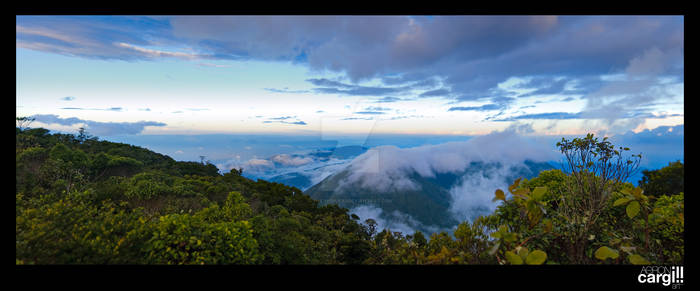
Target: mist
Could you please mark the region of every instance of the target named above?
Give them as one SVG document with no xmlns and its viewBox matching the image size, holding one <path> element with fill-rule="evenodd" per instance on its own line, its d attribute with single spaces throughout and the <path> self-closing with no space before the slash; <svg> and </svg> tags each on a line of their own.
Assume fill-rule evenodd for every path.
<svg viewBox="0 0 700 291">
<path fill-rule="evenodd" d="M 350 174 L 338 184 L 338 188 L 356 186 L 378 192 L 409 190 L 418 190 L 419 185 L 413 182 L 410 177 L 416 174 L 426 178 L 433 178 L 442 173 L 464 174 L 449 188 L 450 200 L 449 213 L 458 221 L 472 220 L 481 215 L 487 215 L 493 212 L 498 205 L 492 198 L 496 189 L 506 189 L 523 170 L 528 168 L 525 161 L 540 162 L 550 162 L 558 159 L 560 155 L 551 143 L 542 141 L 524 134 L 528 128 L 511 127 L 504 130 L 462 141 L 408 148 L 400 148 L 393 146 L 382 146 L 376 147 L 357 157 L 347 166 Z M 398 228 L 419 227 L 419 223 L 412 224 L 396 215 L 387 215 L 374 206 L 352 209 L 366 215 L 376 215 L 375 220 L 381 215 L 382 224 Z M 475 170 L 472 163 L 480 163 L 480 167 Z"/>
</svg>

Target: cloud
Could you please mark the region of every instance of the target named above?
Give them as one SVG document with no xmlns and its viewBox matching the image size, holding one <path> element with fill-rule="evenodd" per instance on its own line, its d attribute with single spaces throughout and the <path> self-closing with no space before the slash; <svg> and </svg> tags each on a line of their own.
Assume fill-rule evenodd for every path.
<svg viewBox="0 0 700 291">
<path fill-rule="evenodd" d="M 283 116 L 281 117 L 273 117 L 267 118 L 269 119 L 261 122 L 264 123 L 281 123 L 285 124 L 302 125 L 307 125 L 307 123 L 296 118 L 296 116 Z M 291 119 L 296 119 L 296 121 L 287 121 Z"/>
<path fill-rule="evenodd" d="M 126 60 L 156 60 L 164 58 L 196 59 L 202 64 L 209 64 L 203 60 L 253 60 L 289 62 L 306 66 L 313 72 L 339 73 L 351 83 L 321 78 L 307 79 L 315 87 L 307 92 L 353 96 L 382 96 L 439 97 L 461 101 L 481 101 L 500 104 L 493 100 L 500 97 L 527 98 L 540 95 L 582 95 L 587 104 L 581 115 L 583 119 L 604 119 L 611 125 L 634 109 L 652 111 L 651 105 L 675 97 L 660 79 L 672 77 L 682 84 L 684 72 L 684 16 L 545 16 L 529 15 L 495 16 L 169 16 L 165 17 L 35 16 L 16 16 L 16 47 L 87 58 Z M 504 90 L 499 86 L 512 77 L 526 80 L 527 93 Z M 601 75 L 622 74 L 627 77 L 621 81 L 602 80 Z M 265 88 L 272 93 L 306 93 L 306 90 L 296 90 Z M 396 102 L 398 97 L 384 97 L 375 102 Z M 623 120 L 631 126 L 644 120 L 639 118 Z M 379 80 L 382 85 L 364 86 L 362 82 Z"/>
<path fill-rule="evenodd" d="M 452 107 L 447 111 L 482 111 L 499 110 L 503 109 L 503 105 L 493 104 L 485 104 L 485 105 L 474 107 Z"/>
<path fill-rule="evenodd" d="M 304 186 L 298 185 L 300 189 L 305 190 L 321 181 L 332 174 L 337 172 L 347 165 L 351 161 L 352 157 L 346 158 L 339 158 L 335 156 L 316 155 L 316 150 L 309 153 L 283 154 L 276 154 L 266 159 L 254 158 L 244 162 L 240 162 L 240 155 L 216 166 L 225 172 L 233 168 L 243 168 L 246 176 L 250 178 L 257 178 L 269 180 L 282 176 L 288 175 L 295 176 L 302 176 L 308 179 L 309 184 Z M 291 147 L 288 145 L 282 145 L 280 146 Z"/>
<path fill-rule="evenodd" d="M 82 124 L 86 127 L 87 131 L 96 136 L 108 136 L 124 134 L 139 134 L 148 126 L 156 126 L 160 127 L 168 125 L 160 122 L 150 121 L 128 122 L 100 122 L 80 119 L 75 117 L 65 118 L 61 118 L 57 115 L 51 114 L 44 114 L 42 115 L 35 115 L 33 116 L 37 121 L 48 125 L 55 124 L 67 126 L 70 126 Z"/>
<path fill-rule="evenodd" d="M 147 47 L 165 43 L 174 44 L 176 41 L 170 32 L 169 20 L 161 18 L 145 17 L 119 17 L 101 16 L 97 17 L 77 16 L 62 16 L 58 17 L 46 16 L 17 16 L 16 21 L 16 43 L 17 47 L 67 55 L 101 59 L 136 60 L 150 60 L 165 57 L 172 57 L 189 59 L 207 57 L 196 53 L 161 50 Z"/>
<path fill-rule="evenodd" d="M 427 97 L 440 96 L 444 96 L 449 95 L 450 92 L 448 90 L 444 89 L 435 89 L 437 90 L 433 90 L 425 92 L 419 95 L 421 97 Z"/>
<path fill-rule="evenodd" d="M 296 118 L 296 116 L 285 116 L 281 117 L 274 117 L 268 118 L 271 120 L 285 120 L 289 119 Z"/>
<path fill-rule="evenodd" d="M 343 118 L 340 120 L 374 120 L 374 118 L 372 117 L 365 117 L 367 118 L 359 117 L 346 117 L 348 118 Z"/>
<path fill-rule="evenodd" d="M 384 97 L 375 101 L 375 103 L 389 103 L 393 102 L 402 101 L 403 99 L 395 97 Z"/>
<path fill-rule="evenodd" d="M 343 83 L 322 78 L 323 79 L 307 79 L 307 81 L 319 87 L 313 88 L 313 91 L 317 93 L 330 94 L 337 94 L 355 96 L 371 96 L 404 93 L 410 90 L 410 87 L 379 87 L 363 86 Z"/>
<path fill-rule="evenodd" d="M 587 104 L 581 113 L 582 117 L 592 119 L 602 119 L 609 125 L 611 130 L 622 132 L 635 128 L 644 122 L 651 112 L 653 105 L 657 102 L 670 99 L 675 97 L 669 90 L 668 84 L 662 83 L 659 77 L 673 67 L 678 58 L 683 58 L 680 50 L 675 49 L 664 51 L 655 46 L 630 60 L 621 78 L 613 80 L 598 90 L 584 96 Z"/>
<path fill-rule="evenodd" d="M 308 90 L 290 90 L 286 87 L 282 89 L 270 88 L 264 88 L 264 90 L 275 93 L 294 93 L 292 94 L 308 93 L 312 91 Z"/>
<path fill-rule="evenodd" d="M 310 157 L 294 157 L 287 154 L 280 154 L 273 156 L 271 159 L 273 162 L 278 163 L 284 166 L 299 166 L 313 162 L 313 159 Z"/>
<path fill-rule="evenodd" d="M 581 113 L 553 112 L 547 112 L 549 113 L 544 113 L 526 114 L 510 117 L 502 119 L 494 119 L 494 121 L 511 121 L 518 120 L 541 119 L 578 119 L 582 118 Z"/>
<path fill-rule="evenodd" d="M 631 149 L 630 153 L 636 154 L 641 153 L 643 157 L 640 166 L 655 169 L 661 168 L 666 165 L 671 161 L 684 160 L 684 124 L 673 126 L 662 126 L 652 129 L 646 129 L 637 133 L 630 131 L 620 134 L 610 136 L 610 141 L 615 145 L 628 147 Z"/>
<path fill-rule="evenodd" d="M 420 115 L 405 115 L 403 116 L 395 116 L 388 119 L 391 120 L 396 120 L 412 118 L 423 118 L 426 116 Z"/>
<path fill-rule="evenodd" d="M 188 59 L 194 59 L 204 57 L 199 55 L 190 53 L 178 52 L 173 52 L 151 49 L 142 47 L 122 42 L 118 42 L 120 43 L 116 43 L 116 46 L 123 48 L 129 49 L 140 53 L 141 56 L 147 58 L 153 58 L 170 57 Z"/>
<path fill-rule="evenodd" d="M 563 94 L 565 91 L 565 87 L 570 81 L 566 79 L 562 79 L 560 80 L 548 80 L 549 82 L 543 84 L 537 81 L 532 81 L 527 84 L 531 86 L 535 85 L 536 90 L 532 92 L 525 94 L 520 95 L 519 97 L 526 97 L 540 95 Z"/>
<path fill-rule="evenodd" d="M 89 108 L 71 107 L 64 107 L 59 109 L 68 110 L 86 110 L 105 111 L 116 111 L 118 112 L 123 110 L 123 108 L 121 107 L 102 108 Z"/>
<path fill-rule="evenodd" d="M 551 145 L 544 145 L 520 136 L 519 132 L 528 132 L 527 128 L 510 127 L 506 130 L 472 138 L 463 142 L 454 142 L 410 148 L 400 148 L 393 146 L 381 146 L 373 148 L 356 158 L 349 166 L 351 173 L 345 182 L 350 184 L 359 183 L 363 186 L 372 188 L 381 187 L 385 190 L 391 188 L 412 187 L 412 183 L 408 181 L 406 175 L 415 172 L 424 177 L 434 177 L 436 173 L 458 172 L 464 170 L 474 161 L 500 162 L 507 165 L 522 163 L 526 160 L 539 161 L 546 161 L 553 160 L 557 157 L 550 149 Z"/>
<path fill-rule="evenodd" d="M 380 208 L 369 205 L 362 205 L 349 210 L 349 214 L 355 214 L 360 218 L 360 222 L 364 223 L 368 219 L 372 219 L 376 222 L 377 232 L 387 229 L 393 232 L 400 232 L 405 235 L 410 235 L 414 234 L 416 230 L 423 230 L 427 233 L 434 233 L 439 231 L 439 227 L 425 225 L 409 215 L 398 211 L 394 211 L 390 213 L 386 213 Z"/>
<path fill-rule="evenodd" d="M 361 111 L 357 112 L 354 112 L 354 114 L 372 115 L 377 115 L 386 114 L 386 112 L 380 111 Z"/>
<path fill-rule="evenodd" d="M 571 113 L 565 112 L 549 112 L 545 113 L 539 113 L 518 115 L 500 119 L 492 119 L 495 121 L 507 121 L 524 120 L 545 119 L 552 120 L 575 119 L 580 119 L 584 118 L 584 112 Z M 632 111 L 630 112 L 625 112 L 623 116 L 620 116 L 620 118 L 632 119 L 664 119 L 670 117 L 675 117 L 684 116 L 681 114 L 665 114 L 667 113 L 655 114 L 644 111 Z"/>
<path fill-rule="evenodd" d="M 381 146 L 372 148 L 354 159 L 347 165 L 348 175 L 337 184 L 339 188 L 351 186 L 378 192 L 387 192 L 409 190 L 418 190 L 421 186 L 415 183 L 412 177 L 416 175 L 427 178 L 436 178 L 438 174 L 452 173 L 463 174 L 449 190 L 451 200 L 449 208 L 450 214 L 460 221 L 473 219 L 479 215 L 488 214 L 498 205 L 492 202 L 493 194 L 496 189 L 505 189 L 521 171 L 529 171 L 525 161 L 546 162 L 557 160 L 559 156 L 551 143 L 524 136 L 534 132 L 530 124 L 516 124 L 502 131 L 495 131 L 487 135 L 474 137 L 469 140 L 408 148 L 400 148 L 393 146 Z M 483 165 L 477 171 L 473 171 L 475 163 Z M 387 215 L 372 213 L 388 221 Z M 362 209 L 371 213 L 371 209 Z"/>
<path fill-rule="evenodd" d="M 371 107 L 367 107 L 363 110 L 370 111 L 390 111 L 391 109 L 391 108 L 375 106 L 374 107 L 370 106 Z"/>
</svg>

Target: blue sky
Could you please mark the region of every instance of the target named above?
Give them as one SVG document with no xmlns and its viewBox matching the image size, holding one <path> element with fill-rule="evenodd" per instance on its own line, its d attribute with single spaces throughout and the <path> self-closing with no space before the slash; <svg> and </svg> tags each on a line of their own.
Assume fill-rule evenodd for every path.
<svg viewBox="0 0 700 291">
<path fill-rule="evenodd" d="M 595 133 L 613 135 L 684 124 L 684 17 L 678 16 L 354 16 L 16 16 L 16 99 L 18 116 L 37 116 L 37 124 L 54 130 L 73 131 L 84 125 L 94 134 L 107 137 L 123 134 L 238 134 L 243 133 L 344 135 L 373 133 L 390 134 L 482 135 L 517 124 L 529 124 L 536 135 L 553 135 Z"/>
</svg>

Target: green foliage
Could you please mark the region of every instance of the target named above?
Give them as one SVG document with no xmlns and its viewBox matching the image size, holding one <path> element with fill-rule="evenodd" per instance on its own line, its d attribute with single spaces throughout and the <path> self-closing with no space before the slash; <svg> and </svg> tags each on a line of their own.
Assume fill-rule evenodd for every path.
<svg viewBox="0 0 700 291">
<path fill-rule="evenodd" d="M 617 259 L 619 256 L 619 252 L 610 248 L 606 246 L 604 246 L 599 248 L 599 249 L 595 251 L 595 257 L 601 260 L 605 260 L 609 258 L 612 259 Z"/>
<path fill-rule="evenodd" d="M 534 251 L 528 254 L 526 260 L 525 260 L 528 265 L 539 265 L 543 264 L 546 260 L 547 259 L 547 255 L 544 251 L 538 250 L 534 250 Z"/>
<path fill-rule="evenodd" d="M 683 164 L 673 163 L 666 168 L 644 174 L 647 178 L 636 188 L 619 180 L 623 175 L 605 177 L 599 170 L 603 168 L 625 170 L 628 163 L 613 163 L 627 148 L 616 150 L 605 140 L 601 142 L 591 136 L 559 144 L 564 153 L 583 161 L 571 163 L 577 170 L 566 173 L 559 170 L 543 171 L 532 180 L 516 179 L 506 192 L 496 188 L 493 201 L 499 205 L 492 214 L 458 224 L 452 235 L 446 232 L 407 235 L 387 229 L 378 231 L 376 221 L 368 219 L 363 223 L 346 209 L 334 204 L 320 206 L 318 202 L 296 188 L 261 180 L 253 181 L 241 176 L 241 168 L 221 175 L 213 164 L 177 161 L 140 147 L 98 140 L 87 135 L 48 134 L 48 130 L 23 128 L 16 131 L 16 264 L 583 264 L 684 264 L 684 193 L 676 191 Z"/>
<path fill-rule="evenodd" d="M 159 217 L 153 228 L 153 235 L 143 248 L 147 253 L 147 262 L 158 264 L 253 264 L 258 262 L 259 257 L 257 241 L 252 237 L 252 229 L 247 221 L 230 221 L 208 222 L 206 215 L 172 214 Z"/>
<path fill-rule="evenodd" d="M 643 175 L 642 179 L 639 183 L 639 185 L 647 195 L 658 197 L 665 195 L 674 195 L 684 191 L 684 166 L 682 162 L 677 161 L 669 163 L 669 165 L 660 169 L 651 171 L 647 170 L 642 171 Z"/>
<path fill-rule="evenodd" d="M 123 205 L 118 205 L 108 201 L 96 205 L 84 198 L 90 193 L 73 193 L 67 197 L 51 203 L 42 203 L 36 199 L 26 200 L 18 196 L 18 201 L 16 225 L 16 257 L 26 263 L 39 264 L 91 264 L 140 263 L 142 257 L 137 248 L 143 240 L 144 230 L 139 222 L 140 212 L 120 209 Z"/>
<path fill-rule="evenodd" d="M 628 257 L 630 262 L 631 263 L 635 265 L 648 265 L 651 263 L 645 259 L 641 256 L 636 254 L 634 254 Z"/>
<path fill-rule="evenodd" d="M 372 245 L 366 229 L 347 214 L 347 210 L 333 205 L 319 207 L 317 202 L 298 189 L 280 184 L 246 179 L 238 171 L 220 175 L 214 165 L 189 162 L 177 162 L 168 157 L 134 146 L 97 140 L 84 132 L 78 135 L 50 134 L 44 129 L 17 130 L 17 189 L 16 196 L 17 244 L 17 264 L 79 264 L 84 263 L 137 264 L 359 264 L 369 258 Z"/>
</svg>

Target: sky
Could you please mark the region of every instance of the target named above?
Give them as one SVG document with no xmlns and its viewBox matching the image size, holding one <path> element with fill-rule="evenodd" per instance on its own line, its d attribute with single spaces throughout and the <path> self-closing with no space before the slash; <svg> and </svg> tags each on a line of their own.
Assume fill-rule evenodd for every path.
<svg viewBox="0 0 700 291">
<path fill-rule="evenodd" d="M 521 124 L 531 129 L 527 134 L 555 136 L 593 133 L 614 136 L 682 125 L 684 118 L 684 16 L 187 16 L 175 16 L 16 16 L 16 116 L 35 116 L 34 125 L 60 131 L 75 132 L 79 126 L 100 137 L 167 135 L 243 134 L 290 134 L 331 139 L 338 136 L 397 135 L 442 135 L 465 136 L 483 135 Z"/>
</svg>

